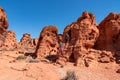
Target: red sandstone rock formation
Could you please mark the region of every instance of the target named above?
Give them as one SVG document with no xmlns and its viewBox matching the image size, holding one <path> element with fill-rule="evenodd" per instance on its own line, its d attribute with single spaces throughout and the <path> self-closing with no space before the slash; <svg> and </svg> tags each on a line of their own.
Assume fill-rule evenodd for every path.
<svg viewBox="0 0 120 80">
<path fill-rule="evenodd" d="M 5 36 L 5 41 L 3 46 L 7 48 L 8 49 L 13 49 L 18 48 L 18 43 L 16 39 L 16 35 L 14 31 L 8 31 L 6 35 Z"/>
<path fill-rule="evenodd" d="M 80 63 L 82 62 L 82 65 L 84 65 L 88 67 L 90 66 L 94 66 L 93 67 L 97 64 L 99 63 L 97 62 L 104 63 L 108 63 L 116 61 L 115 60 L 115 58 L 114 58 L 112 53 L 110 51 L 100 50 L 91 49 L 87 49 L 88 53 L 82 57 L 81 58 L 83 59 L 79 59 Z"/>
<path fill-rule="evenodd" d="M 113 51 L 119 51 L 120 49 L 120 45 L 119 47 L 120 43 L 120 14 L 112 13 L 110 13 L 100 24 L 98 27 L 99 31 L 100 31 L 100 35 L 96 43 L 96 46 L 94 46 L 98 49 L 106 50 Z"/>
<path fill-rule="evenodd" d="M 92 13 L 84 12 L 83 12 L 82 16 L 75 22 L 74 22 L 70 25 L 69 25 L 64 29 L 63 38 L 63 46 L 62 57 L 61 55 L 57 61 L 59 63 L 61 63 L 62 59 L 64 61 L 62 62 L 71 61 L 73 59 L 74 62 L 75 60 L 76 64 L 82 64 L 78 62 L 84 57 L 82 56 L 86 56 L 84 55 L 89 54 L 87 50 L 88 49 L 93 47 L 99 35 L 99 32 L 96 26 L 97 26 L 96 24 L 94 15 Z"/>
<path fill-rule="evenodd" d="M 99 38 L 98 40 L 99 35 L 103 34 L 107 31 L 103 32 L 101 32 L 101 29 L 99 34 L 99 30 L 97 29 L 97 25 L 99 29 L 99 27 L 96 23 L 94 15 L 92 13 L 84 12 L 83 12 L 82 16 L 76 21 L 69 25 L 65 28 L 63 34 L 57 34 L 57 28 L 54 26 L 48 26 L 43 29 L 40 35 L 37 47 L 35 52 L 38 58 L 43 58 L 50 55 L 57 54 L 57 58 L 58 58 L 56 62 L 60 64 L 63 64 L 68 61 L 73 62 L 75 62 L 76 65 L 84 65 L 88 67 L 88 66 L 93 65 L 93 66 L 96 65 L 97 62 L 106 63 L 114 62 L 115 61 L 114 54 L 112 52 L 103 50 L 96 50 L 92 48 L 95 47 L 95 44 L 99 43 Z M 101 45 L 96 45 L 96 47 L 99 47 Z M 108 36 L 109 35 L 105 36 L 108 37 Z M 107 46 L 102 46 L 105 47 Z M 97 40 L 97 43 L 96 42 Z"/>
<path fill-rule="evenodd" d="M 20 41 L 20 45 L 25 46 L 27 46 L 31 44 L 31 39 L 30 34 L 26 33 L 27 34 L 23 34 L 23 36 Z"/>
<path fill-rule="evenodd" d="M 30 35 L 31 34 L 26 33 L 26 35 L 25 33 L 21 39 L 19 45 L 20 43 L 21 47 L 28 48 L 32 47 L 30 48 L 35 47 L 36 47 L 38 41 L 37 37 L 36 39 L 32 39 Z"/>
<path fill-rule="evenodd" d="M 5 40 L 5 35 L 7 31 L 8 27 L 8 22 L 7 17 L 4 10 L 2 10 L 4 9 L 0 7 L 0 46 L 2 46 L 2 45 Z"/>
<path fill-rule="evenodd" d="M 9 27 L 7 17 L 4 10 L 2 10 L 4 9 L 0 7 L 0 46 L 5 48 L 8 49 L 14 49 L 18 47 L 18 44 L 16 39 L 16 35 L 14 31 L 8 31 L 8 25 Z"/>
<path fill-rule="evenodd" d="M 119 63 L 120 63 L 120 45 L 119 47 L 120 43 L 120 14 L 114 13 L 110 13 L 100 24 L 98 27 L 99 31 L 100 31 L 100 35 L 96 43 L 95 48 L 102 50 L 104 50 L 111 51 L 113 55 L 116 59 L 116 62 Z"/>
<path fill-rule="evenodd" d="M 34 47 L 36 47 L 38 42 L 38 38 L 32 38 L 32 43 Z"/>
<path fill-rule="evenodd" d="M 34 49 L 36 48 L 36 51 L 35 52 L 38 58 L 50 56 L 48 55 L 57 55 L 58 58 L 57 61 L 59 63 L 70 61 L 75 62 L 76 65 L 84 65 L 88 67 L 89 66 L 92 64 L 93 66 L 97 63 L 95 62 L 107 63 L 115 61 L 116 58 L 117 63 L 120 63 L 120 46 L 119 48 L 120 42 L 119 43 L 120 38 L 120 14 L 112 13 L 111 13 L 98 25 L 96 23 L 94 15 L 92 13 L 84 12 L 83 13 L 81 17 L 76 21 L 66 27 L 63 34 L 58 34 L 58 30 L 57 27 L 53 26 L 48 26 L 43 29 L 40 35 L 39 40 L 37 39 L 32 39 L 28 33 L 24 34 L 19 44 L 21 45 L 19 46 L 16 39 L 16 35 L 14 31 L 8 31 L 8 21 L 5 13 L 3 9 L 1 7 L 0 10 L 0 46 L 6 47 L 8 49 L 14 49 L 20 47 Z M 92 48 L 94 47 L 102 50 L 96 50 Z"/>
<path fill-rule="evenodd" d="M 36 52 L 35 52 L 38 58 L 45 57 L 51 55 L 57 54 L 58 46 L 58 30 L 56 26 L 47 26 L 45 27 L 44 27 L 41 33 L 39 38 L 38 43 L 36 50 Z"/>
<path fill-rule="evenodd" d="M 4 32 L 6 32 L 8 28 L 8 22 L 6 14 L 4 10 L 2 10 L 4 9 L 0 7 L 0 34 L 4 34 Z"/>
</svg>

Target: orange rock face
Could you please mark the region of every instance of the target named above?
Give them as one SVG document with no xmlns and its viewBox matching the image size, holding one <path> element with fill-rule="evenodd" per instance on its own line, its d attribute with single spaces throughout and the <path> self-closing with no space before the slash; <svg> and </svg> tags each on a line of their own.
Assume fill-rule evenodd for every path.
<svg viewBox="0 0 120 80">
<path fill-rule="evenodd" d="M 32 39 L 30 35 L 30 34 L 27 33 L 22 35 L 24 36 L 22 37 L 19 44 L 23 47 L 29 48 L 32 47 L 36 47 L 38 41 L 37 37 L 36 39 Z"/>
<path fill-rule="evenodd" d="M 97 49 L 111 51 L 116 60 L 117 63 L 120 63 L 120 45 L 119 47 L 120 43 L 120 14 L 112 13 L 110 13 L 100 24 L 98 27 L 99 31 L 100 31 L 100 35 L 96 43 L 95 48 Z"/>
<path fill-rule="evenodd" d="M 32 44 L 35 48 L 36 47 L 38 42 L 38 38 L 32 38 Z"/>
<path fill-rule="evenodd" d="M 102 49 L 112 51 L 119 51 L 120 49 L 120 45 L 119 47 L 120 43 L 120 14 L 112 13 L 110 13 L 100 24 L 98 27 L 99 31 L 100 31 L 100 35 L 96 43 L 96 48 L 98 49 Z"/>
<path fill-rule="evenodd" d="M 63 46 L 62 57 L 66 59 L 64 59 L 62 60 L 69 61 L 73 60 L 74 61 L 78 64 L 80 58 L 84 55 L 88 53 L 87 49 L 91 48 L 95 45 L 94 44 L 96 41 L 99 35 L 99 32 L 96 26 L 97 26 L 96 24 L 94 15 L 92 14 L 93 13 L 83 12 L 82 16 L 75 22 L 74 22 L 70 25 L 69 25 L 64 29 L 63 38 Z M 60 56 L 60 61 L 62 58 Z M 59 63 L 59 58 L 58 61 Z"/>
<path fill-rule="evenodd" d="M 4 9 L 0 7 L 0 45 L 1 47 L 4 41 L 5 41 L 5 37 L 8 27 L 8 22 L 7 17 L 4 10 L 2 10 Z"/>
<path fill-rule="evenodd" d="M 44 27 L 40 35 L 37 46 L 36 51 L 37 52 L 35 52 L 38 58 L 45 57 L 51 55 L 57 54 L 58 48 L 57 50 L 58 46 L 58 30 L 56 26 L 48 26 Z"/>
<path fill-rule="evenodd" d="M 18 43 L 16 39 L 16 35 L 14 31 L 8 31 L 6 35 L 5 36 L 5 40 L 4 45 L 7 49 L 11 49 L 18 48 Z"/>
<path fill-rule="evenodd" d="M 18 44 L 16 39 L 16 35 L 14 31 L 8 31 L 8 26 L 9 26 L 8 22 L 7 17 L 4 10 L 2 10 L 4 9 L 0 7 L 0 46 L 5 48 L 9 50 L 9 49 L 13 49 L 12 50 L 16 48 L 18 48 Z"/>
<path fill-rule="evenodd" d="M 8 22 L 7 17 L 4 10 L 2 10 L 4 9 L 0 7 L 0 34 L 2 34 L 7 31 L 8 27 Z"/>
</svg>

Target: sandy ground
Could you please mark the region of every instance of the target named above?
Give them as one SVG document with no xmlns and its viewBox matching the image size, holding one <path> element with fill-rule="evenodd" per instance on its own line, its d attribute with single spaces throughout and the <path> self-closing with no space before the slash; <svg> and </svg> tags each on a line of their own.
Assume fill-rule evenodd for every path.
<svg viewBox="0 0 120 80">
<path fill-rule="evenodd" d="M 51 63 L 45 62 L 41 62 L 41 61 L 37 63 L 30 63 L 25 61 L 27 60 L 16 60 L 16 57 L 20 54 L 18 54 L 14 51 L 7 51 L 5 52 L 0 52 L 0 80 L 59 80 L 66 76 L 66 72 L 69 71 L 74 71 L 76 74 L 79 80 L 120 80 L 120 74 L 115 72 L 119 67 L 120 69 L 120 66 L 114 63 L 101 64 L 97 64 L 93 66 L 89 67 L 83 67 L 85 66 L 77 67 L 73 66 L 73 64 L 71 63 L 66 63 L 68 64 L 62 67 L 59 65 L 49 64 Z"/>
</svg>

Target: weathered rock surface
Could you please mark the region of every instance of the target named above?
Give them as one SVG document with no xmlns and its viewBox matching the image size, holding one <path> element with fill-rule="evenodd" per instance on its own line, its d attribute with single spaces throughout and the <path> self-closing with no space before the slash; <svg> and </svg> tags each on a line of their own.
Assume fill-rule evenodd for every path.
<svg viewBox="0 0 120 80">
<path fill-rule="evenodd" d="M 0 46 L 2 51 L 3 49 L 6 50 L 13 50 L 17 48 L 18 48 L 18 43 L 16 39 L 16 35 L 14 31 L 10 30 L 12 31 L 8 31 L 8 26 L 9 26 L 6 13 L 5 13 L 4 9 L 0 7 Z"/>
<path fill-rule="evenodd" d="M 120 69 L 119 69 L 115 72 L 120 73 Z"/>
<path fill-rule="evenodd" d="M 5 42 L 5 36 L 0 34 L 0 47 L 2 47 L 4 42 Z"/>
<path fill-rule="evenodd" d="M 45 27 L 44 27 L 40 35 L 37 46 L 36 51 L 37 52 L 35 52 L 38 58 L 46 57 L 47 56 L 57 54 L 59 44 L 58 46 L 58 30 L 56 26 L 47 26 Z"/>
<path fill-rule="evenodd" d="M 62 56 L 60 57 L 59 58 L 57 62 L 59 63 L 59 59 L 60 59 L 61 62 L 61 59 L 62 59 L 66 61 L 71 61 L 73 59 L 76 64 L 80 64 L 78 63 L 80 58 L 80 61 L 83 57 L 84 56 L 87 54 L 88 54 L 88 53 L 87 49 L 91 48 L 95 45 L 94 44 L 96 41 L 99 35 L 99 32 L 97 28 L 97 24 L 96 24 L 94 15 L 92 13 L 84 12 L 83 12 L 82 16 L 75 22 L 74 22 L 70 25 L 69 25 L 64 29 L 63 38 L 63 49 Z M 66 59 L 63 59 L 64 58 Z"/>
<path fill-rule="evenodd" d="M 2 45 L 5 40 L 5 36 L 7 32 L 8 26 L 9 24 L 8 23 L 7 16 L 3 8 L 0 7 L 0 46 L 2 46 Z"/>
<path fill-rule="evenodd" d="M 67 62 L 74 62 L 76 66 L 77 65 L 83 65 L 87 67 L 96 65 L 99 62 L 104 63 L 108 63 L 117 61 L 117 63 L 120 63 L 119 51 L 115 52 L 116 50 L 114 49 L 114 47 L 108 49 L 106 46 L 110 46 L 110 44 L 107 44 L 107 40 L 110 41 L 107 39 L 114 39 L 107 36 L 110 36 L 107 34 L 111 34 L 111 35 L 119 33 L 120 32 L 115 33 L 115 31 L 113 34 L 109 32 L 110 31 L 108 27 L 102 27 L 102 30 L 100 26 L 103 26 L 108 24 L 111 25 L 111 24 L 104 22 L 112 19 L 114 18 L 110 16 L 114 16 L 117 14 L 113 13 L 112 13 L 99 25 L 96 24 L 95 18 L 93 14 L 88 12 L 83 12 L 82 16 L 76 21 L 69 25 L 65 27 L 63 34 L 58 34 L 57 28 L 54 26 L 48 26 L 43 29 L 40 35 L 36 50 L 35 52 L 37 57 L 40 58 L 44 58 L 47 56 L 52 55 L 56 55 L 57 59 L 56 62 L 60 64 L 64 64 Z M 106 37 L 104 38 L 105 40 L 103 41 L 101 40 L 100 36 L 104 37 L 102 36 Z M 116 24 L 116 27 L 114 27 L 112 28 L 119 29 Z M 119 44 L 119 42 L 115 43 L 118 44 Z M 111 45 L 113 46 L 113 42 Z M 93 49 L 96 48 L 98 49 Z M 102 50 L 97 50 L 100 49 Z M 105 42 L 105 46 L 104 45 Z M 115 48 L 117 49 L 119 48 Z M 108 32 L 107 30 L 108 29 Z"/>
<path fill-rule="evenodd" d="M 38 38 L 32 38 L 32 44 L 35 48 L 36 47 L 38 42 Z"/>
<path fill-rule="evenodd" d="M 29 48 L 32 47 L 30 48 L 35 47 L 36 47 L 38 41 L 37 37 L 36 39 L 32 39 L 30 35 L 30 34 L 27 33 L 22 35 L 24 36 L 21 38 L 19 45 L 20 43 L 21 47 Z"/>
<path fill-rule="evenodd" d="M 8 22 L 7 17 L 5 12 L 3 8 L 0 7 L 0 34 L 2 34 L 2 35 L 7 31 L 9 23 L 8 25 Z"/>
<path fill-rule="evenodd" d="M 98 27 L 99 31 L 100 31 L 100 35 L 96 43 L 96 46 L 94 46 L 98 49 L 106 50 L 113 51 L 119 51 L 120 49 L 120 45 L 119 47 L 120 43 L 120 14 L 112 13 L 110 13 L 100 24 Z"/>
<path fill-rule="evenodd" d="M 27 54 L 31 55 L 29 54 L 33 55 L 30 53 L 34 53 L 35 52 L 38 40 L 37 38 L 31 38 L 31 35 L 27 33 L 23 34 L 23 36 L 20 41 L 19 44 L 19 50 L 18 48 L 19 52 L 19 53 L 29 55 Z"/>
<path fill-rule="evenodd" d="M 101 50 L 103 51 L 100 51 L 98 59 L 99 62 L 105 63 L 114 62 L 115 60 L 112 53 L 113 52 L 107 51 Z"/>
<path fill-rule="evenodd" d="M 100 24 L 98 27 L 98 28 L 100 32 L 100 34 L 95 46 L 96 49 L 103 50 L 111 51 L 112 52 L 114 57 L 116 58 L 116 62 L 119 63 L 120 63 L 120 45 L 119 47 L 120 43 L 120 14 L 114 13 L 110 13 Z"/>
<path fill-rule="evenodd" d="M 5 40 L 3 44 L 3 48 L 4 47 L 7 49 L 13 49 L 18 48 L 19 44 L 18 46 L 18 43 L 16 39 L 16 35 L 14 31 L 8 31 L 6 35 L 5 36 Z"/>
<path fill-rule="evenodd" d="M 4 9 L 0 7 L 0 46 L 3 48 L 8 50 L 9 49 L 13 49 L 18 47 L 18 44 L 16 39 L 16 35 L 14 31 L 8 31 L 8 26 L 9 26 L 6 13 L 5 13 Z"/>
</svg>

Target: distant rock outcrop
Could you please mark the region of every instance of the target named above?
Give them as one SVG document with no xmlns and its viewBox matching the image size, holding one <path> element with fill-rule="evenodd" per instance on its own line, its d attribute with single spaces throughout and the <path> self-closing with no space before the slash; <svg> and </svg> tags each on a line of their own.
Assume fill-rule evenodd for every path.
<svg viewBox="0 0 120 80">
<path fill-rule="evenodd" d="M 5 41 L 3 46 L 7 48 L 5 49 L 13 49 L 18 48 L 18 43 L 16 37 L 16 35 L 14 31 L 8 31 L 6 35 L 5 36 Z"/>
<path fill-rule="evenodd" d="M 57 54 L 59 44 L 58 46 L 58 30 L 56 26 L 47 26 L 45 27 L 44 27 L 40 35 L 37 46 L 36 51 L 37 52 L 35 52 L 38 58 L 47 57 L 47 56 Z"/>
<path fill-rule="evenodd" d="M 26 48 L 30 48 L 34 47 L 34 49 L 37 45 L 38 39 L 36 38 L 37 39 L 32 39 L 30 35 L 30 34 L 27 33 L 22 35 L 24 36 L 21 38 L 19 45 L 20 43 L 20 46 Z"/>
<path fill-rule="evenodd" d="M 70 25 L 69 25 L 64 29 L 63 38 L 63 42 L 62 40 L 63 44 L 63 50 L 61 54 L 63 55 L 58 57 L 60 58 L 57 61 L 58 63 L 62 61 L 63 59 L 63 62 L 69 61 L 73 61 L 77 64 L 75 65 L 79 64 L 80 59 L 82 59 L 84 55 L 89 54 L 87 49 L 91 48 L 95 45 L 94 44 L 96 41 L 99 35 L 99 30 L 98 32 L 97 26 L 96 24 L 94 15 L 92 13 L 84 12 L 83 12 L 82 16 L 75 22 L 74 22 Z"/>
</svg>

